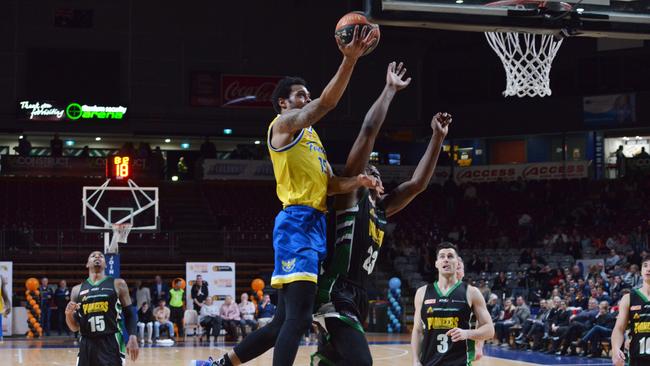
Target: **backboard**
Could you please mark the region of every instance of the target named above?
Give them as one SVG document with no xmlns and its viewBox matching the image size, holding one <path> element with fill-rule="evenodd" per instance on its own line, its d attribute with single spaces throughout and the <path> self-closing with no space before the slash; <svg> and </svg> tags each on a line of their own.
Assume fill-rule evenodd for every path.
<svg viewBox="0 0 650 366">
<path fill-rule="evenodd" d="M 536 14 L 529 9 L 520 8 L 507 4 L 487 5 L 496 1 L 472 0 L 365 0 L 365 10 L 371 21 L 383 25 L 467 31 L 490 32 L 515 32 L 545 34 L 558 34 L 574 36 L 601 37 L 629 39 L 650 39 L 650 0 L 625 0 L 621 1 L 611 0 L 566 0 L 562 3 L 571 7 L 570 12 L 557 0 L 547 1 L 546 7 L 552 10 L 543 14 Z"/>
<path fill-rule="evenodd" d="M 136 183 L 129 179 L 126 186 L 110 186 L 111 179 L 107 179 L 101 186 L 84 186 L 82 194 L 82 205 L 81 232 L 102 232 L 109 233 L 113 231 L 112 224 L 121 224 L 125 223 L 132 224 L 130 233 L 146 233 L 159 231 L 160 227 L 158 187 L 139 187 Z"/>
</svg>

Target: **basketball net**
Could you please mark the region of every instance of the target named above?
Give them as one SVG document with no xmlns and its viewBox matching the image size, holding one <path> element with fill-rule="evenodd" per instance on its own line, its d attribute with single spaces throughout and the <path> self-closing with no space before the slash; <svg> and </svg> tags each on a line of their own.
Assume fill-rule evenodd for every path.
<svg viewBox="0 0 650 366">
<path fill-rule="evenodd" d="M 501 59 L 505 70 L 507 79 L 506 88 L 503 92 L 504 96 L 532 97 L 537 96 L 543 97 L 551 95 L 550 82 L 549 78 L 553 60 L 563 41 L 550 34 L 539 34 L 508 32 L 485 32 L 488 43 Z"/>
<path fill-rule="evenodd" d="M 113 223 L 115 224 L 111 224 L 112 231 L 112 235 L 109 247 L 107 253 L 117 253 L 119 244 L 117 243 L 127 243 L 127 239 L 132 227 L 132 223 L 127 223 L 117 224 Z"/>
</svg>

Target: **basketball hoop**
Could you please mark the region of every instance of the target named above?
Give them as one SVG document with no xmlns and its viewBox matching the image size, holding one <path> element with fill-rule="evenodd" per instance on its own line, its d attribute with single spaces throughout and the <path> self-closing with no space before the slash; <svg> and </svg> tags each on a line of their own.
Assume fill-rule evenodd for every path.
<svg viewBox="0 0 650 366">
<path fill-rule="evenodd" d="M 485 32 L 486 38 L 489 44 L 502 61 L 506 74 L 506 88 L 503 92 L 504 96 L 532 97 L 537 96 L 544 97 L 552 94 L 550 87 L 550 73 L 553 61 L 564 39 L 558 37 L 554 34 L 542 34 L 511 32 Z M 501 6 L 511 7 L 513 13 L 522 16 L 545 16 L 549 11 L 558 12 L 570 12 L 572 8 L 571 4 L 550 2 L 535 0 L 506 0 L 485 4 L 491 7 Z"/>
</svg>

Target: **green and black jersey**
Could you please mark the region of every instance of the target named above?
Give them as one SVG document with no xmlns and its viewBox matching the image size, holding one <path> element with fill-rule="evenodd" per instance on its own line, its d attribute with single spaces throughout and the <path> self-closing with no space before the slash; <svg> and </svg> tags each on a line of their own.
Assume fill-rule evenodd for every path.
<svg viewBox="0 0 650 366">
<path fill-rule="evenodd" d="M 387 222 L 384 209 L 373 201 L 368 190 L 364 190 L 363 196 L 355 206 L 346 210 L 336 211 L 333 218 L 334 223 L 328 226 L 328 255 L 322 266 L 321 274 L 318 281 L 319 288 L 317 303 L 322 304 L 332 302 L 339 312 L 343 306 L 362 321 L 365 316 L 365 309 L 367 309 L 367 297 L 365 291 L 369 277 L 373 272 L 383 241 Z"/>
<path fill-rule="evenodd" d="M 650 300 L 638 289 L 634 289 L 630 294 L 629 325 L 630 336 L 629 361 L 628 365 L 633 366 L 650 365 Z"/>
<path fill-rule="evenodd" d="M 445 334 L 453 328 L 468 329 L 472 311 L 467 299 L 468 286 L 460 280 L 444 294 L 438 287 L 437 282 L 427 286 L 421 307 L 421 325 L 424 336 L 421 349 L 420 361 L 423 366 L 466 366 L 471 365 L 474 358 L 474 345 L 467 341 L 454 342 Z"/>
</svg>

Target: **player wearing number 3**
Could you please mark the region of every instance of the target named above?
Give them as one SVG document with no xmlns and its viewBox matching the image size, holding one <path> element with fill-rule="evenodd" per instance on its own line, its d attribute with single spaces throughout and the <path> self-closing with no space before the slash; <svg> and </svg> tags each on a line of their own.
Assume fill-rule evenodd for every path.
<svg viewBox="0 0 650 366">
<path fill-rule="evenodd" d="M 650 257 L 646 257 L 642 263 L 642 271 L 643 284 L 641 288 L 635 289 L 629 294 L 624 295 L 619 304 L 619 314 L 611 336 L 612 348 L 612 361 L 615 366 L 624 366 L 626 358 L 622 348 L 626 329 L 630 329 L 629 361 L 626 365 L 633 366 L 650 365 Z"/>
<path fill-rule="evenodd" d="M 422 287 L 417 290 L 414 302 L 415 306 L 414 323 L 411 340 L 411 346 L 414 366 L 468 366 L 472 364 L 474 348 L 468 340 L 480 341 L 492 338 L 494 334 L 494 327 L 483 297 L 478 289 L 472 286 L 465 284 L 457 278 L 457 268 L 459 263 L 457 249 L 452 243 L 444 242 L 437 247 L 435 265 L 438 271 L 438 281 Z M 472 312 L 480 325 L 477 329 L 470 330 L 469 320 Z"/>
<path fill-rule="evenodd" d="M 318 284 L 319 288 L 317 302 L 320 306 L 314 320 L 321 326 L 318 352 L 312 356 L 312 364 L 329 365 L 372 365 L 372 359 L 361 323 L 366 318 L 368 305 L 366 289 L 368 279 L 374 269 L 383 241 L 387 218 L 402 210 L 420 193 L 426 189 L 433 174 L 439 154 L 451 120 L 451 115 L 438 113 L 431 120 L 432 135 L 427 149 L 411 178 L 386 194 L 376 189 L 360 188 L 349 194 L 335 195 L 333 224 L 328 223 L 328 252 Z M 361 130 L 348 156 L 342 176 L 354 176 L 364 172 L 380 181 L 380 174 L 376 167 L 368 164 L 375 140 L 384 121 L 390 104 L 395 94 L 409 85 L 411 78 L 405 78 L 406 70 L 403 65 L 393 62 L 388 65 L 385 88 L 365 116 Z"/>
<path fill-rule="evenodd" d="M 105 275 L 106 264 L 104 255 L 100 252 L 96 251 L 90 254 L 86 266 L 89 271 L 88 279 L 81 284 L 74 287 L 71 294 L 71 300 L 68 304 L 65 311 L 67 324 L 71 330 L 80 332 L 79 350 L 77 366 L 124 366 L 127 351 L 132 361 L 137 359 L 139 352 L 136 333 L 137 329 L 137 311 L 131 302 L 128 287 L 123 279 L 110 277 Z M 122 334 L 121 317 L 125 320 L 127 331 L 129 335 L 128 344 L 125 345 Z"/>
</svg>

